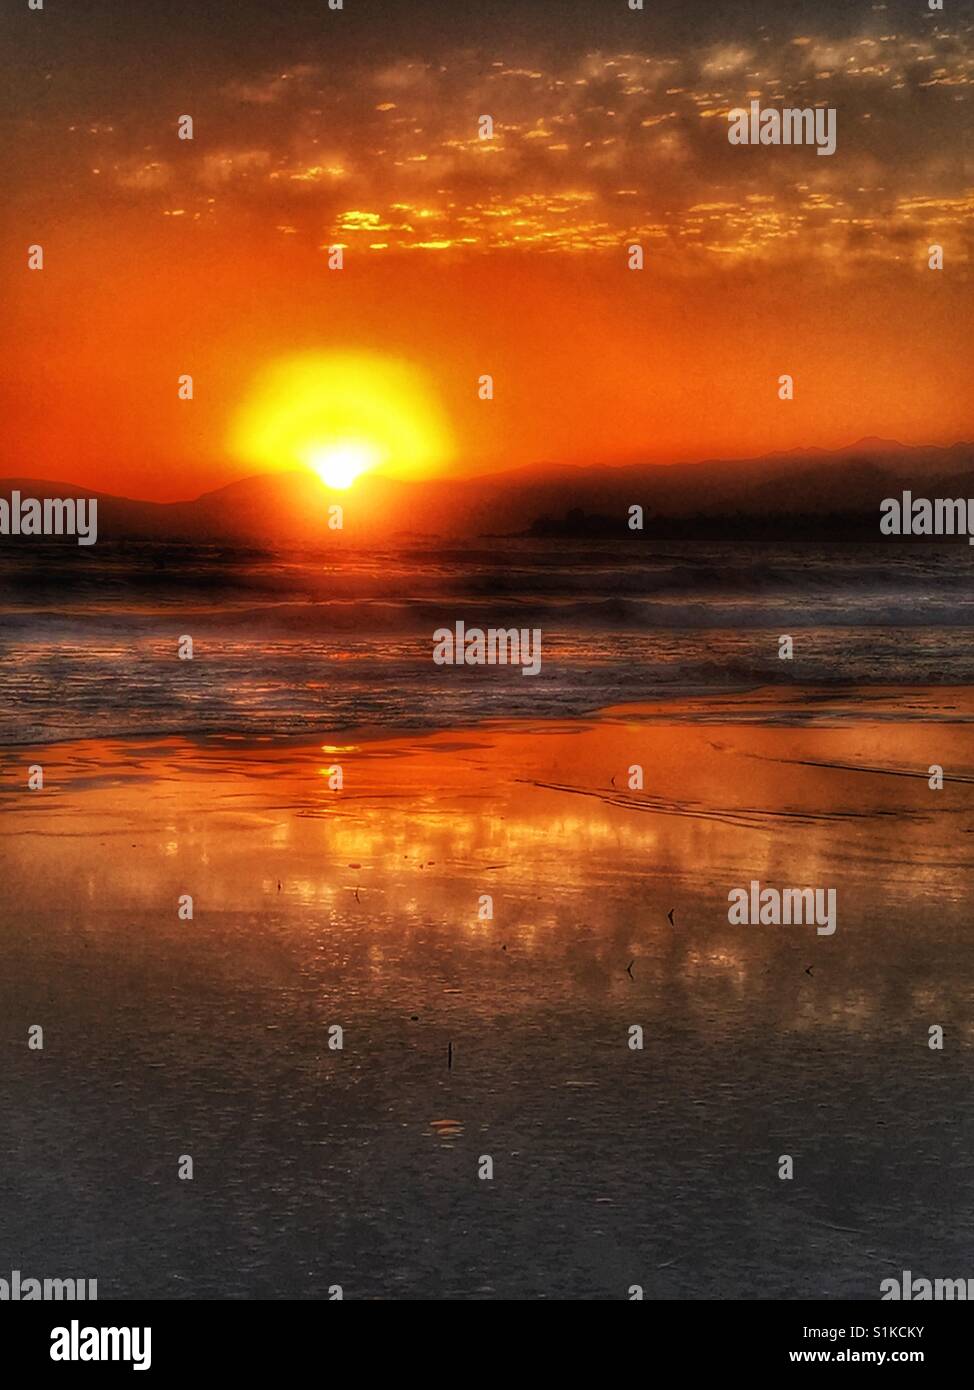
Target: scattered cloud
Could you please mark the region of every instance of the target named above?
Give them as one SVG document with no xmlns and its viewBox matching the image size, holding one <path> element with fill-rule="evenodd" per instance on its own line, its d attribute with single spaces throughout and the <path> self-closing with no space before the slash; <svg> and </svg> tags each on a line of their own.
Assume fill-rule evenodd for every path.
<svg viewBox="0 0 974 1390">
<path fill-rule="evenodd" d="M 958 125 L 969 122 L 974 71 L 970 26 L 906 35 L 879 32 L 840 39 L 800 32 L 787 44 L 710 44 L 685 54 L 590 52 L 575 58 L 523 53 L 513 62 L 467 50 L 431 63 L 404 60 L 334 79 L 322 62 L 296 65 L 230 82 L 196 116 L 196 138 L 174 149 L 175 133 L 130 131 L 137 148 L 124 150 L 125 134 L 93 114 L 76 122 L 90 137 L 72 156 L 100 189 L 107 181 L 151 201 L 162 196 L 190 209 L 209 203 L 216 218 L 265 207 L 267 226 L 319 243 L 333 237 L 380 255 L 408 251 L 469 253 L 497 249 L 568 253 L 617 246 L 628 238 L 654 242 L 659 252 L 715 259 L 806 254 L 838 263 L 844 255 L 901 258 L 904 238 L 962 234 L 973 194 L 959 162 L 941 156 L 958 145 Z M 726 112 L 755 98 L 767 105 L 833 105 L 838 113 L 838 147 L 826 161 L 804 147 L 775 150 L 728 146 Z M 495 122 L 493 139 L 479 139 L 479 121 L 487 115 Z"/>
</svg>

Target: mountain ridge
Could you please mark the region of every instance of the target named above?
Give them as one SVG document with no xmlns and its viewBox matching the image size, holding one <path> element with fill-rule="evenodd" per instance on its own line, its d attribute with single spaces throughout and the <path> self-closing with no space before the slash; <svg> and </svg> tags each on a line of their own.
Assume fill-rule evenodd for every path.
<svg viewBox="0 0 974 1390">
<path fill-rule="evenodd" d="M 40 497 L 97 497 L 100 539 L 180 542 L 313 545 L 347 536 L 358 541 L 415 534 L 449 537 L 529 533 L 534 525 L 570 513 L 577 515 L 618 516 L 624 530 L 630 505 L 638 504 L 663 527 L 668 518 L 685 530 L 697 519 L 708 536 L 721 517 L 762 522 L 759 531 L 800 518 L 813 532 L 826 529 L 827 519 L 838 515 L 878 534 L 878 509 L 883 498 L 907 489 L 941 496 L 974 495 L 974 444 L 910 446 L 870 436 L 838 450 L 801 449 L 744 459 L 714 459 L 664 465 L 633 464 L 616 466 L 534 465 L 485 475 L 409 480 L 365 474 L 349 491 L 329 490 L 312 472 L 294 471 L 246 475 L 186 500 L 157 502 L 113 495 L 67 482 L 22 478 L 0 479 L 0 493 Z M 329 528 L 330 509 L 337 504 L 343 511 L 341 530 Z"/>
</svg>

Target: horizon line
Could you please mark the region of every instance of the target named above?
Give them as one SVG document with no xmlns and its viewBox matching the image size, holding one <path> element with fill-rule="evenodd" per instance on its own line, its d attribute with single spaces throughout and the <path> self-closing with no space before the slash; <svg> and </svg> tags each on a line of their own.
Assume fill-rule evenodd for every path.
<svg viewBox="0 0 974 1390">
<path fill-rule="evenodd" d="M 849 443 L 831 448 L 812 444 L 801 445 L 759 453 L 715 455 L 666 462 L 604 463 L 578 464 L 555 461 L 540 461 L 483 473 L 459 474 L 444 472 L 421 478 L 398 478 L 378 468 L 360 476 L 357 483 L 371 479 L 403 484 L 446 483 L 464 484 L 483 483 L 514 475 L 547 470 L 619 472 L 638 469 L 694 468 L 716 463 L 755 462 L 804 454 L 842 455 L 866 445 L 910 451 L 937 450 L 945 452 L 961 448 L 974 448 L 974 441 L 961 439 L 945 444 L 925 443 L 909 444 L 875 435 L 865 435 Z M 297 477 L 314 479 L 326 494 L 346 496 L 352 490 L 329 488 L 312 468 L 291 468 L 244 474 L 188 497 L 164 500 L 98 490 L 61 478 L 44 478 L 27 475 L 11 475 L 0 478 L 1 487 L 39 484 L 70 489 L 94 498 L 162 507 L 191 505 L 243 483 L 279 477 Z"/>
</svg>

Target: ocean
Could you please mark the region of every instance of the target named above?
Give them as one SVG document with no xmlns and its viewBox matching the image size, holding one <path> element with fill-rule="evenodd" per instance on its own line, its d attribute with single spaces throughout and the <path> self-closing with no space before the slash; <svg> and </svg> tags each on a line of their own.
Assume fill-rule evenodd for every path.
<svg viewBox="0 0 974 1390">
<path fill-rule="evenodd" d="M 650 545 L 623 555 L 602 543 L 500 541 L 331 557 L 141 548 L 2 551 L 2 729 L 2 861 L 6 911 L 0 919 L 0 1004 L 9 1044 L 0 1101 L 10 1129 L 0 1183 L 6 1269 L 98 1280 L 99 1298 L 326 1298 L 339 1285 L 347 1298 L 626 1299 L 635 1284 L 650 1298 L 873 1298 L 904 1270 L 966 1275 L 972 1235 L 970 874 L 974 769 L 971 549 Z M 542 670 L 434 665 L 433 632 L 454 623 L 541 628 Z M 833 932 L 808 925 L 737 924 L 727 905 L 754 881 L 834 894 Z M 778 659 L 781 636 L 793 637 L 793 660 Z"/>
<path fill-rule="evenodd" d="M 364 727 L 436 729 L 500 718 L 569 718 L 621 703 L 774 687 L 955 686 L 974 682 L 974 553 L 965 545 L 648 544 L 622 552 L 615 543 L 495 538 L 460 547 L 428 544 L 398 550 L 298 556 L 209 548 L 99 544 L 97 548 L 8 545 L 0 550 L 0 742 L 18 744 L 137 734 L 288 736 Z M 539 675 L 525 677 L 517 667 L 440 667 L 432 662 L 433 632 L 461 620 L 468 626 L 540 628 L 543 658 Z M 793 637 L 793 659 L 779 659 L 779 636 Z M 178 640 L 193 637 L 193 660 L 178 659 Z"/>
</svg>

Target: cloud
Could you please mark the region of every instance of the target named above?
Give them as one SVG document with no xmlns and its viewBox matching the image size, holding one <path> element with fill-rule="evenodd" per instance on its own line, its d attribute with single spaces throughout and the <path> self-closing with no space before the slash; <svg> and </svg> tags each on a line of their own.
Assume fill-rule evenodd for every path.
<svg viewBox="0 0 974 1390">
<path fill-rule="evenodd" d="M 172 181 L 173 171 L 171 165 L 158 161 L 143 162 L 137 158 L 124 160 L 115 166 L 114 173 L 116 181 L 122 188 L 139 192 L 153 192 L 167 187 Z"/>
<path fill-rule="evenodd" d="M 708 43 L 684 52 L 590 52 L 573 58 L 540 51 L 510 57 L 458 50 L 436 63 L 403 60 L 335 75 L 322 63 L 305 63 L 235 81 L 220 90 L 179 161 L 122 153 L 112 166 L 118 186 L 148 195 L 166 186 L 186 207 L 215 195 L 218 211 L 265 205 L 268 226 L 287 226 L 288 234 L 382 250 L 475 252 L 496 249 L 574 253 L 637 239 L 654 242 L 658 253 L 692 260 L 808 256 L 839 267 L 845 257 L 902 258 L 904 240 L 964 235 L 960 220 L 971 198 L 959 161 L 949 156 L 969 118 L 974 71 L 970 26 L 900 34 L 883 32 L 888 16 L 876 13 L 873 31 L 841 37 L 799 31 L 788 43 Z M 728 146 L 726 113 L 754 97 L 767 105 L 830 105 L 838 112 L 838 148 L 827 161 L 808 148 L 772 149 Z M 480 140 L 477 122 L 486 114 L 495 120 L 494 139 Z"/>
</svg>

